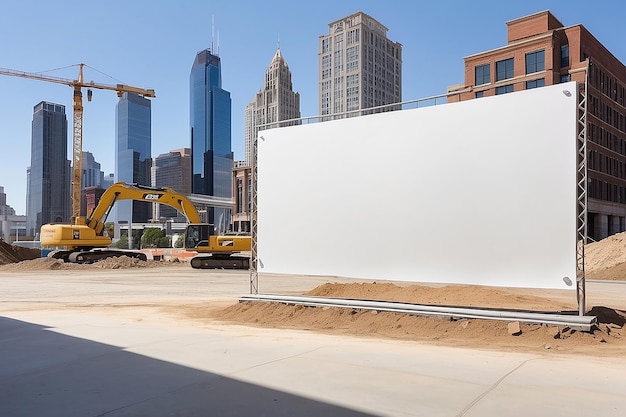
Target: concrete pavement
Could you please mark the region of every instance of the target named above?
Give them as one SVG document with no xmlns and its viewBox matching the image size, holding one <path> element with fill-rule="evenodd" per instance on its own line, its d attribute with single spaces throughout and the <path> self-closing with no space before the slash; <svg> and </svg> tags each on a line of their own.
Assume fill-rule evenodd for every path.
<svg viewBox="0 0 626 417">
<path fill-rule="evenodd" d="M 73 271 L 50 271 L 39 273 L 0 273 L 0 416 L 442 416 L 468 417 L 487 416 L 625 416 L 626 364 L 622 358 L 594 358 L 571 355 L 507 353 L 435 346 L 413 342 L 324 335 L 303 331 L 262 329 L 216 323 L 175 320 L 159 314 L 158 303 L 169 302 L 233 299 L 248 289 L 247 274 L 239 272 L 212 273 L 175 269 L 99 271 L 87 274 Z M 262 281 L 268 292 L 282 288 L 287 292 L 318 285 L 318 278 L 288 279 L 284 277 Z"/>
</svg>

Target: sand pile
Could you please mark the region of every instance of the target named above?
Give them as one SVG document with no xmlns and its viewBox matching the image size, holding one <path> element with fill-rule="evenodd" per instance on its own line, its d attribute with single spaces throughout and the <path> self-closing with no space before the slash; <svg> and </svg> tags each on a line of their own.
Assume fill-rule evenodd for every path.
<svg viewBox="0 0 626 417">
<path fill-rule="evenodd" d="M 600 241 L 591 243 L 585 246 L 585 262 L 586 269 L 593 270 L 608 268 L 626 262 L 626 232 L 622 232 L 608 237 Z"/>
<path fill-rule="evenodd" d="M 24 248 L 6 243 L 1 237 L 0 239 L 0 265 L 1 265 L 39 258 L 41 255 L 41 251 L 37 249 Z"/>
<path fill-rule="evenodd" d="M 335 308 L 319 308 L 267 303 L 240 303 L 213 314 L 213 318 L 225 321 L 262 327 L 298 329 L 319 331 L 332 334 L 346 334 L 358 336 L 381 336 L 396 339 L 430 341 L 452 346 L 481 347 L 486 349 L 529 350 L 585 351 L 600 355 L 626 349 L 623 327 L 626 313 L 619 312 L 619 324 L 601 323 L 599 328 L 590 333 L 577 331 L 566 327 L 520 323 L 520 334 L 510 335 L 507 322 L 470 319 L 462 319 L 456 320 L 414 316 L 406 314 Z"/>
<path fill-rule="evenodd" d="M 144 261 L 124 256 L 105 259 L 91 264 L 84 264 L 66 263 L 59 259 L 47 258 L 40 258 L 22 261 L 17 263 L 12 263 L 0 266 L 0 271 L 27 271 L 50 270 L 58 270 L 113 269 L 146 268 L 161 267 L 168 264 L 175 264 L 171 263 L 158 261 Z"/>
</svg>

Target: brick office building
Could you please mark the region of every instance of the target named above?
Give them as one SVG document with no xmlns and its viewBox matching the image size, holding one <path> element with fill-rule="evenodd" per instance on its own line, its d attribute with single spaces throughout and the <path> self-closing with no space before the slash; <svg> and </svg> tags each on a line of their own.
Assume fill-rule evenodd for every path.
<svg viewBox="0 0 626 417">
<path fill-rule="evenodd" d="M 507 22 L 508 32 L 508 44 L 502 47 L 465 57 L 465 84 L 448 88 L 449 93 L 459 92 L 450 96 L 448 102 L 461 101 L 562 83 L 570 80 L 584 83 L 587 77 L 586 123 L 588 184 L 587 221 L 588 235 L 591 239 L 598 240 L 626 229 L 626 109 L 625 105 L 626 67 L 609 51 L 581 24 L 565 27 L 548 10 Z"/>
</svg>

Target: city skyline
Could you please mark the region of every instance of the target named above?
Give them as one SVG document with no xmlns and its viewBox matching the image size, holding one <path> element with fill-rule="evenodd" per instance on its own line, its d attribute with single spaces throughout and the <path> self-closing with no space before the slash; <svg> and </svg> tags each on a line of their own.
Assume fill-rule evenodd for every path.
<svg viewBox="0 0 626 417">
<path fill-rule="evenodd" d="M 581 2 L 530 1 L 519 4 L 503 4 L 493 1 L 482 1 L 466 4 L 450 1 L 436 2 L 396 2 L 389 5 L 369 0 L 339 4 L 324 0 L 315 4 L 296 4 L 280 1 L 268 5 L 238 1 L 211 5 L 195 2 L 174 5 L 164 2 L 137 1 L 130 4 L 113 0 L 104 10 L 70 0 L 64 7 L 43 3 L 32 9 L 19 4 L 5 5 L 0 33 L 13 41 L 0 44 L 1 67 L 31 72 L 45 71 L 83 62 L 87 64 L 85 79 L 108 84 L 122 83 L 156 90 L 156 97 L 153 101 L 153 156 L 189 145 L 188 73 L 190 57 L 213 44 L 222 61 L 223 85 L 232 95 L 232 142 L 236 160 L 244 160 L 244 108 L 262 84 L 268 57 L 275 51 L 278 42 L 289 63 L 295 91 L 300 92 L 302 117 L 318 114 L 317 69 L 319 37 L 327 34 L 329 23 L 359 11 L 366 13 L 389 28 L 389 37 L 403 45 L 403 100 L 445 93 L 446 87 L 463 82 L 465 56 L 500 46 L 507 21 L 548 9 L 566 26 L 582 24 L 622 62 L 626 61 L 626 46 L 621 44 L 622 33 L 620 17 L 626 9 L 626 4 L 614 3 L 609 14 Z M 0 143 L 11 148 L 0 164 L 0 185 L 4 186 L 8 204 L 19 214 L 25 214 L 26 168 L 30 159 L 30 118 L 33 105 L 43 100 L 64 104 L 71 119 L 71 89 L 50 83 L 0 76 Z M 83 149 L 92 153 L 106 175 L 114 170 L 114 121 L 116 93 L 95 90 L 92 102 L 85 102 L 83 130 Z M 131 21 L 127 24 L 101 17 L 109 10 L 122 10 Z M 77 78 L 77 67 L 45 73 L 66 78 Z M 42 33 L 50 41 L 42 47 Z"/>
</svg>

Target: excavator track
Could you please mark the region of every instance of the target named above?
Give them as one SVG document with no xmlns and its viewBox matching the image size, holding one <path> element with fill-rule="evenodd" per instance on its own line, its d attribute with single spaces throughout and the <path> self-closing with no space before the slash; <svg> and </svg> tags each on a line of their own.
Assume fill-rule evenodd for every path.
<svg viewBox="0 0 626 417">
<path fill-rule="evenodd" d="M 221 255 L 211 254 L 213 255 L 204 255 L 200 254 L 193 257 L 190 262 L 192 268 L 197 269 L 249 269 L 249 258 L 243 256 Z"/>
<path fill-rule="evenodd" d="M 126 251 L 125 250 L 95 249 L 90 250 L 70 251 L 59 251 L 51 252 L 48 257 L 59 259 L 69 263 L 90 264 L 109 258 L 126 256 L 132 258 L 147 261 L 147 256 L 144 252 L 130 250 Z"/>
</svg>

